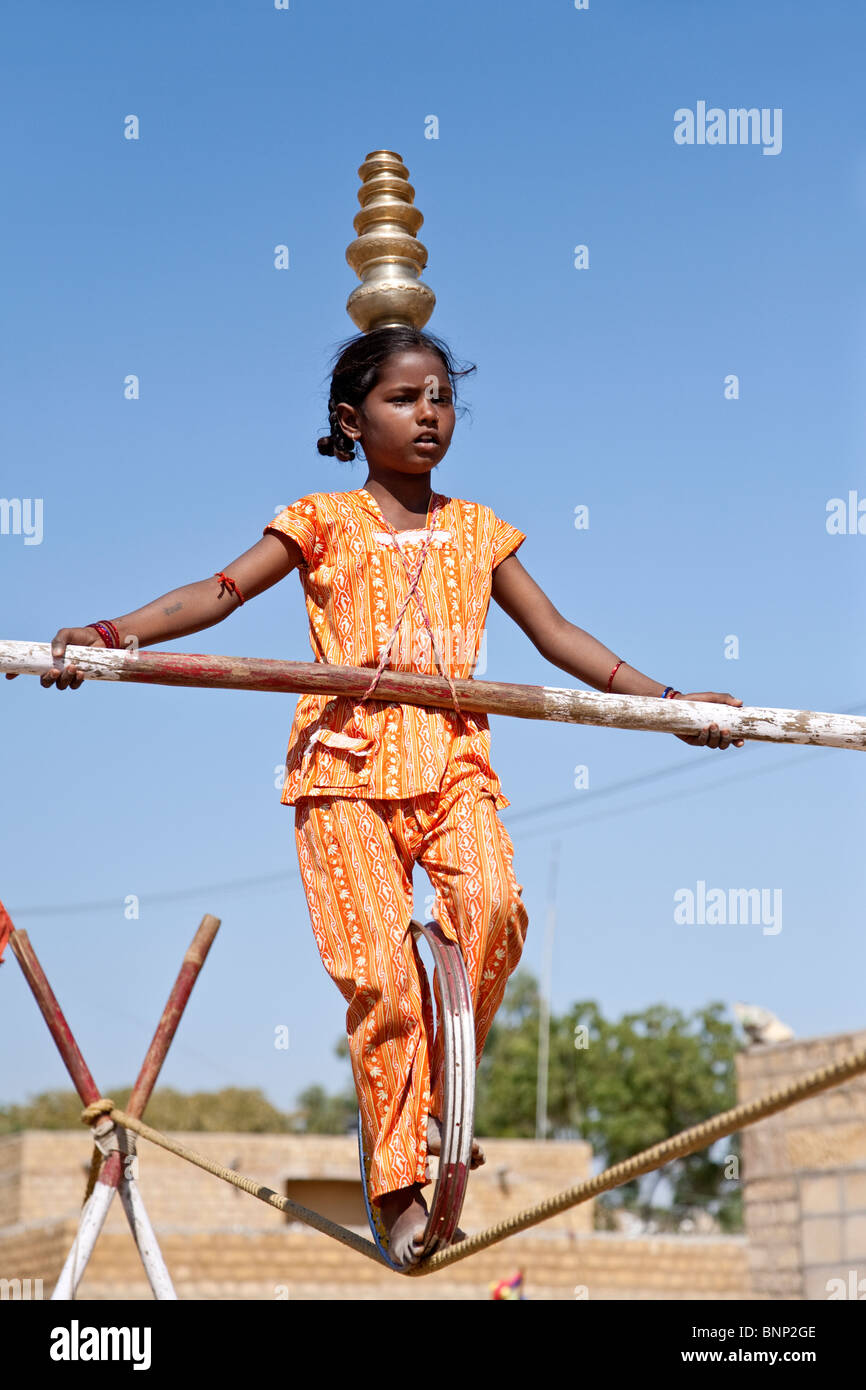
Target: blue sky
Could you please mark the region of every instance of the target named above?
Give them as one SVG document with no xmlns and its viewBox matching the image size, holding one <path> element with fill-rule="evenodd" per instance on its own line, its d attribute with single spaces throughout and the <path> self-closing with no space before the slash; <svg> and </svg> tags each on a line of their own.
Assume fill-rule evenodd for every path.
<svg viewBox="0 0 866 1390">
<path fill-rule="evenodd" d="M 2 495 L 43 500 L 42 543 L 0 534 L 0 638 L 48 641 L 59 627 L 124 614 L 177 586 L 212 574 L 254 543 L 276 509 L 312 491 L 361 487 L 366 471 L 319 457 L 330 353 L 353 329 L 345 311 L 359 163 L 377 147 L 401 152 L 417 192 L 437 307 L 429 326 L 479 369 L 463 389 L 471 407 L 433 481 L 438 491 L 482 501 L 528 534 L 520 558 L 562 612 L 650 676 L 685 690 L 729 690 L 749 704 L 866 713 L 862 624 L 866 535 L 828 535 L 826 503 L 866 489 L 864 466 L 866 141 L 862 123 L 863 16 L 850 4 L 682 3 L 439 3 L 408 22 L 405 4 L 293 1 L 286 12 L 261 4 L 10 7 L 2 93 L 7 213 L 0 234 L 4 307 Z M 295 701 L 289 696 L 89 684 L 61 695 L 26 676 L 1 685 L 0 897 L 30 935 L 101 1087 L 131 1083 L 189 939 L 206 910 L 224 921 L 162 1077 L 179 1088 L 257 1085 L 285 1109 L 308 1083 L 343 1084 L 348 1070 L 333 1054 L 344 1006 L 318 959 L 297 871 L 292 812 L 279 805 L 279 777 Z M 552 842 L 561 843 L 552 1007 L 594 997 L 612 1016 L 662 1000 L 686 1010 L 741 999 L 769 1006 L 803 1036 L 863 1027 L 863 759 L 854 753 L 754 744 L 724 753 L 690 749 L 671 737 L 493 718 L 493 760 L 512 806 L 505 814 L 531 919 L 524 963 L 540 970 Z M 172 644 L 170 649 L 311 660 L 297 574 L 216 628 Z M 65 1074 L 14 961 L 1 973 L 3 1057 L 0 1102 L 65 1084 Z M 674 143 L 674 112 L 698 104 L 782 109 L 782 148 Z M 696 885 L 781 891 L 782 928 L 676 924 L 673 895 Z M 494 604 L 488 621 L 488 678 L 572 685 Z M 288 244 L 292 268 L 274 270 L 273 247 Z M 140 400 L 123 399 L 128 373 L 141 378 Z M 140 117 L 140 140 L 122 138 L 127 115 Z M 589 529 L 574 530 L 576 505 L 590 507 Z M 589 768 L 589 790 L 574 789 L 575 765 Z M 138 921 L 123 916 L 128 894 L 140 897 Z M 740 399 L 724 399 L 727 375 L 739 377 Z M 289 1027 L 289 1051 L 274 1048 L 278 1026 Z M 589 268 L 572 264 L 579 244 L 589 246 Z M 418 910 L 429 887 L 417 871 Z"/>
</svg>

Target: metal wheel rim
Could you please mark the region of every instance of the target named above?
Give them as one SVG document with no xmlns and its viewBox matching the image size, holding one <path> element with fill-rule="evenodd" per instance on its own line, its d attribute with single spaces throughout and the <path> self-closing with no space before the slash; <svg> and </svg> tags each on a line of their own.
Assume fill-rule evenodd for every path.
<svg viewBox="0 0 866 1390">
<path fill-rule="evenodd" d="M 421 1255 L 422 1260 L 450 1242 L 458 1224 L 467 1188 L 473 1136 L 475 1077 L 475 1034 L 470 985 L 459 945 L 447 938 L 433 919 L 424 924 L 412 919 L 410 928 L 416 936 L 421 933 L 429 945 L 438 977 L 442 1006 L 440 1025 L 443 1031 L 444 1057 L 442 1139 L 438 1173 L 430 1206 Z M 358 1127 L 359 1155 L 365 1206 L 370 1227 L 379 1253 L 391 1269 L 405 1273 L 412 1267 L 398 1264 L 391 1258 L 386 1235 L 379 1211 L 369 1199 L 369 1158 L 364 1149 L 362 1118 L 359 1110 Z"/>
</svg>

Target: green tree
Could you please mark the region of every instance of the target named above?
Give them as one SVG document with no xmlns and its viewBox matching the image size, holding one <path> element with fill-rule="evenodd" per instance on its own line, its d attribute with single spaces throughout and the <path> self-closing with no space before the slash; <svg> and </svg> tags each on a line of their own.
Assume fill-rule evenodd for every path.
<svg viewBox="0 0 866 1390">
<path fill-rule="evenodd" d="M 737 1047 L 734 1027 L 723 1019 L 724 1005 L 714 1002 L 688 1016 L 661 1003 L 610 1023 L 594 1001 L 581 1001 L 560 1017 L 551 1016 L 548 1094 L 549 1138 L 581 1138 L 591 1143 L 595 1156 L 607 1167 L 734 1104 L 734 1059 Z M 504 1137 L 533 1137 L 535 1133 L 539 1024 L 538 983 L 527 972 L 517 972 L 489 1035 L 478 1077 L 476 1128 L 479 1133 Z M 725 1175 L 726 1158 L 738 1151 L 733 1137 L 710 1151 L 687 1156 L 628 1184 L 603 1199 L 602 1206 L 622 1205 L 671 1226 L 696 1209 L 711 1211 L 726 1230 L 740 1226 L 739 1190 Z M 664 1192 L 668 1200 L 662 1207 L 654 1200 Z"/>
<path fill-rule="evenodd" d="M 662 1003 L 608 1022 L 594 1001 L 581 1001 L 550 1021 L 548 1107 L 550 1139 L 585 1139 L 605 1168 L 735 1104 L 734 1060 L 737 1047 L 734 1029 L 723 1017 L 724 1006 L 716 1002 L 687 1015 Z M 491 1137 L 533 1138 L 535 1134 L 539 1028 L 538 982 L 525 970 L 514 975 L 488 1037 L 478 1076 L 475 1131 Z M 302 1092 L 295 1112 L 280 1112 L 259 1089 L 226 1088 L 218 1092 L 185 1094 L 167 1087 L 155 1091 L 145 1118 L 158 1129 L 198 1131 L 344 1133 L 355 1128 L 358 1102 L 351 1084 L 333 1095 L 317 1084 Z M 739 1154 L 735 1136 L 713 1148 L 678 1160 L 603 1197 L 595 1207 L 600 1225 L 614 1207 L 623 1206 L 670 1227 L 695 1210 L 710 1211 L 726 1230 L 741 1228 L 740 1189 L 724 1173 L 728 1159 Z M 68 1129 L 80 1125 L 81 1102 L 72 1091 L 49 1091 L 24 1104 L 0 1108 L 0 1135 L 27 1128 Z M 129 1098 L 128 1086 L 107 1091 L 122 1109 Z M 346 1035 L 336 1043 L 336 1056 L 348 1059 Z"/>
<path fill-rule="evenodd" d="M 357 1129 L 358 1104 L 355 1090 L 329 1095 L 322 1086 L 314 1085 L 300 1094 L 299 1101 L 304 1132 L 320 1134 L 341 1134 Z"/>
<path fill-rule="evenodd" d="M 311 1086 L 301 1093 L 296 1111 L 283 1112 L 273 1105 L 260 1089 L 229 1087 L 216 1092 L 184 1093 L 169 1087 L 161 1087 L 155 1091 L 148 1105 L 145 1118 L 155 1128 L 170 1131 L 273 1133 L 344 1133 L 357 1124 L 357 1101 L 353 1087 L 330 1097 L 321 1086 Z M 43 1092 L 26 1103 L 0 1107 L 0 1135 L 28 1129 L 74 1129 L 79 1128 L 82 1102 L 73 1090 Z M 131 1092 L 128 1086 L 111 1087 L 106 1092 L 121 1109 L 125 1109 Z M 342 1059 L 348 1058 L 348 1045 L 345 1036 L 336 1045 L 335 1054 Z"/>
<path fill-rule="evenodd" d="M 260 1089 L 226 1088 L 217 1092 L 201 1092 L 186 1094 L 169 1087 L 164 1087 L 155 1091 L 147 1107 L 146 1119 L 154 1128 L 177 1131 L 280 1133 L 294 1131 L 300 1126 L 298 1117 L 281 1112 L 269 1102 Z M 79 1127 L 83 1102 L 72 1090 L 43 1092 L 25 1104 L 0 1107 L 0 1134 L 16 1132 L 27 1128 L 50 1129 L 74 1129 Z M 114 1087 L 106 1092 L 121 1109 L 125 1108 L 131 1091 L 131 1087 Z"/>
</svg>

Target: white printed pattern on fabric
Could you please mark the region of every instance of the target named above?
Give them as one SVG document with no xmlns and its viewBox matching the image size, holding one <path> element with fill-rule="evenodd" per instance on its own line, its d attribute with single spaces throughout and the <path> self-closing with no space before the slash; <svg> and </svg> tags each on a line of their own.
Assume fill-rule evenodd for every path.
<svg viewBox="0 0 866 1390">
<path fill-rule="evenodd" d="M 485 714 L 467 716 L 473 728 L 468 742 L 456 732 L 452 715 L 439 708 L 306 693 L 298 702 L 288 746 L 281 800 L 289 806 L 307 797 L 331 796 L 372 799 L 413 797 L 440 791 L 443 767 L 472 766 L 483 778 L 498 809 L 509 805 L 490 763 L 490 732 Z M 407 590 L 392 532 L 373 497 L 361 490 L 342 494 L 312 494 L 298 500 L 262 529 L 293 536 L 307 560 L 301 579 L 310 626 L 310 643 L 316 661 L 368 669 L 377 665 Z M 425 607 L 454 679 L 471 679 L 491 594 L 495 565 L 525 540 L 524 534 L 478 503 L 436 495 L 426 526 L 401 535 L 396 540 L 414 574 L 426 537 L 430 551 L 419 582 Z M 405 631 L 406 647 L 390 653 L 390 668 L 436 675 L 429 637 L 410 601 L 397 640 Z"/>
<path fill-rule="evenodd" d="M 429 528 L 398 532 L 396 534 L 399 539 L 404 539 L 411 543 L 419 543 L 427 539 L 430 534 Z M 452 535 L 451 530 L 434 528 L 431 545 L 441 545 L 446 541 L 450 541 Z M 388 532 L 373 532 L 376 541 L 394 549 L 394 539 Z"/>
<path fill-rule="evenodd" d="M 309 736 L 301 764 L 305 769 L 316 742 L 322 742 L 327 745 L 343 748 L 352 753 L 363 756 L 375 746 L 375 740 L 370 737 L 354 737 L 343 732 L 331 730 L 325 727 L 320 727 Z"/>
</svg>

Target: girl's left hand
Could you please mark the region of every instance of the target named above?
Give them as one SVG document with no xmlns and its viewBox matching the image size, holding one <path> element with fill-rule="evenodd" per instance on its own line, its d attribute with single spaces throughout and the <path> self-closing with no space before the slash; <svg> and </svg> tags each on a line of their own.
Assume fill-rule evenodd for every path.
<svg viewBox="0 0 866 1390">
<path fill-rule="evenodd" d="M 702 729 L 700 733 L 695 735 L 675 735 L 690 746 L 704 746 L 715 749 L 726 749 L 733 743 L 736 748 L 744 746 L 744 739 L 732 739 L 730 730 L 725 728 L 720 729 L 718 724 L 712 723 Z M 681 694 L 678 698 L 691 701 L 699 701 L 742 706 L 743 701 L 728 694 L 713 692 Z"/>
</svg>

